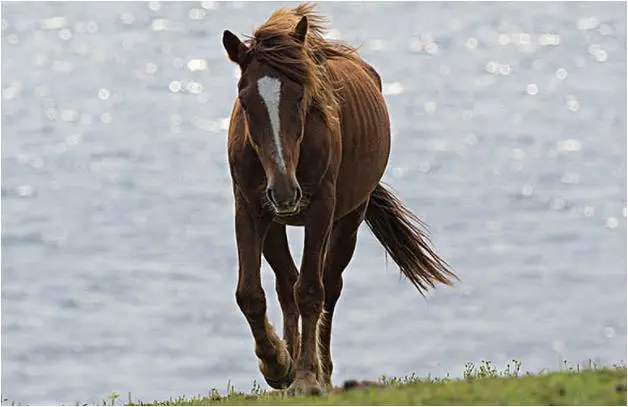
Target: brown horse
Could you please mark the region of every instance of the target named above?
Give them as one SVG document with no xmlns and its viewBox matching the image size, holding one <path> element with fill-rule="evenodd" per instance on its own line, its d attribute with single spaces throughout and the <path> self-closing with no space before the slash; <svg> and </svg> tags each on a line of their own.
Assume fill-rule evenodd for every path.
<svg viewBox="0 0 628 407">
<path fill-rule="evenodd" d="M 230 60 L 239 65 L 241 74 L 228 132 L 228 154 L 235 204 L 235 227 L 239 265 L 236 300 L 251 329 L 261 372 L 270 386 L 277 389 L 289 388 L 289 394 L 318 393 L 331 386 L 332 363 L 330 342 L 333 313 L 343 285 L 342 274 L 353 256 L 359 226 L 364 220 L 406 277 L 421 291 L 440 283 L 451 285 L 456 276 L 445 262 L 434 253 L 418 219 L 390 192 L 380 184 L 390 155 L 390 123 L 378 73 L 358 56 L 354 48 L 323 39 L 323 18 L 313 12 L 313 5 L 303 4 L 295 8 L 278 10 L 244 42 L 228 30 L 223 33 L 223 44 Z M 276 275 L 276 290 L 283 314 L 283 339 L 279 338 L 266 316 L 266 301 L 260 274 L 262 254 Z M 285 225 L 304 226 L 304 251 L 299 272 L 290 254 Z"/>
</svg>

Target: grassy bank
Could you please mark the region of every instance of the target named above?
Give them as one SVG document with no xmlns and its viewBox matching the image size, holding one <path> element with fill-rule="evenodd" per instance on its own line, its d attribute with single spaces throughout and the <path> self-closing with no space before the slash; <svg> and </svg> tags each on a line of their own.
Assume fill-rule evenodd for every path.
<svg viewBox="0 0 628 407">
<path fill-rule="evenodd" d="M 280 392 L 263 392 L 256 384 L 250 394 L 239 393 L 232 390 L 222 396 L 214 389 L 205 397 L 180 398 L 167 401 L 157 401 L 145 403 L 153 405 L 212 405 L 216 404 L 237 405 L 302 405 L 309 404 L 332 405 L 402 405 L 417 404 L 440 405 L 626 405 L 626 365 L 614 366 L 610 368 L 599 368 L 590 364 L 584 369 L 579 367 L 562 369 L 555 372 L 543 372 L 536 374 L 524 373 L 520 371 L 521 363 L 515 361 L 500 372 L 487 361 L 477 365 L 469 364 L 465 367 L 464 378 L 458 379 L 419 378 L 412 376 L 401 379 L 383 377 L 377 382 L 364 382 L 346 381 L 344 386 L 324 396 L 300 397 L 288 397 Z M 115 402 L 115 393 L 109 403 Z M 144 405 L 136 401 L 133 405 Z"/>
<path fill-rule="evenodd" d="M 513 361 L 500 371 L 490 363 L 484 362 L 477 365 L 470 363 L 466 364 L 462 379 L 439 378 L 410 376 L 399 379 L 382 377 L 376 382 L 365 382 L 347 381 L 334 391 L 322 396 L 300 397 L 289 397 L 283 392 L 262 390 L 255 382 L 250 393 L 237 392 L 229 385 L 226 394 L 222 394 L 214 388 L 205 396 L 181 397 L 164 401 L 133 400 L 129 394 L 125 404 L 118 393 L 112 393 L 107 400 L 101 400 L 101 405 L 306 405 L 314 404 L 329 405 L 543 405 L 627 405 L 627 366 L 599 367 L 589 362 L 585 368 L 563 366 L 555 372 L 522 373 L 520 361 Z M 2 396 L 2 405 L 28 405 L 28 403 L 12 402 Z"/>
</svg>

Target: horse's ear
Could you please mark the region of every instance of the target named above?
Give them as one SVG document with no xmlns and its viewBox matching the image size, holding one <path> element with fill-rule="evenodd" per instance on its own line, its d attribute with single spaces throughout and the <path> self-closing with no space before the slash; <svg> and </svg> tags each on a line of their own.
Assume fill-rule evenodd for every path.
<svg viewBox="0 0 628 407">
<path fill-rule="evenodd" d="M 245 57 L 247 49 L 246 45 L 243 44 L 238 37 L 229 30 L 224 30 L 222 39 L 223 45 L 231 61 L 241 66 L 244 64 Z"/>
<path fill-rule="evenodd" d="M 305 41 L 306 36 L 308 28 L 308 21 L 307 16 L 303 16 L 299 22 L 296 26 L 295 30 L 295 34 L 294 32 L 296 38 L 300 43 L 304 43 Z"/>
</svg>

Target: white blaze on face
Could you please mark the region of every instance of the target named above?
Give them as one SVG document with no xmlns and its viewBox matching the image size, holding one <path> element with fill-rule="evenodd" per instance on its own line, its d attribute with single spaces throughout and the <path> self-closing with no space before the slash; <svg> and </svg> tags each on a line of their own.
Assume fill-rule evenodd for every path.
<svg viewBox="0 0 628 407">
<path fill-rule="evenodd" d="M 259 79 L 257 83 L 259 93 L 266 106 L 272 130 L 276 148 L 275 161 L 279 170 L 285 173 L 286 171 L 286 166 L 281 143 L 280 132 L 280 122 L 279 109 L 281 93 L 281 81 L 276 78 L 266 76 Z"/>
</svg>

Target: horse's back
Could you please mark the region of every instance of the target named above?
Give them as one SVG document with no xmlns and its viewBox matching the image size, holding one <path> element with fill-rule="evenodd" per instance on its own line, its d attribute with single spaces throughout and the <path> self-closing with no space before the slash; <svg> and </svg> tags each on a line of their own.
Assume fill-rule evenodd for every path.
<svg viewBox="0 0 628 407">
<path fill-rule="evenodd" d="M 340 58 L 328 61 L 328 71 L 340 96 L 340 121 L 343 153 L 337 184 L 337 210 L 342 214 L 352 210 L 366 200 L 379 182 L 386 168 L 390 150 L 390 124 L 388 112 L 381 88 L 381 80 L 378 73 L 365 61 Z"/>
</svg>

